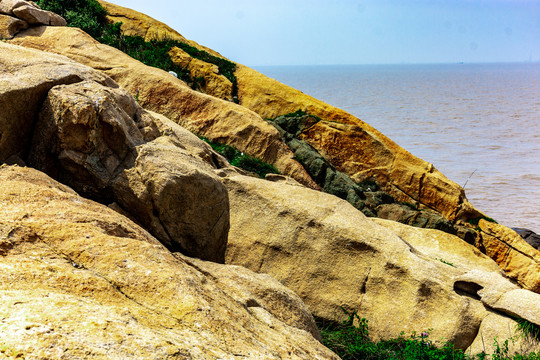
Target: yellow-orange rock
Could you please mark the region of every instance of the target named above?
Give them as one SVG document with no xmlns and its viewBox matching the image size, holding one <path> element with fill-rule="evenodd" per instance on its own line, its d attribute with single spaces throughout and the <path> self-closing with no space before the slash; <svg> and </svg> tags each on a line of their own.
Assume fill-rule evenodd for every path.
<svg viewBox="0 0 540 360">
<path fill-rule="evenodd" d="M 189 71 L 191 78 L 196 80 L 198 79 L 202 79 L 202 86 L 201 90 L 205 93 L 224 100 L 233 101 L 233 96 L 232 92 L 233 86 L 231 81 L 224 76 L 219 74 L 219 70 L 218 66 L 192 57 L 187 53 L 178 47 L 174 47 L 169 51 L 169 55 L 174 64 Z"/>
<path fill-rule="evenodd" d="M 172 254 L 140 227 L 112 210 L 77 195 L 73 190 L 30 168 L 0 166 L 0 299 L 0 358 L 51 359 L 177 359 L 210 360 L 239 358 L 250 359 L 340 359 L 312 336 L 313 320 L 297 296 L 270 277 L 255 274 L 245 269 L 209 263 Z"/>
<path fill-rule="evenodd" d="M 468 201 L 462 188 L 435 169 L 433 165 L 414 156 L 368 124 L 340 109 L 334 107 L 270 78 L 250 68 L 239 65 L 236 74 L 238 85 L 238 96 L 242 105 L 258 113 L 264 118 L 270 118 L 300 110 L 319 117 L 323 120 L 303 131 L 299 137 L 314 147 L 341 171 L 345 172 L 358 182 L 367 179 L 377 179 L 383 189 L 401 201 L 418 203 L 439 212 L 450 220 L 468 219 L 481 216 Z"/>
<path fill-rule="evenodd" d="M 24 21 L 14 17 L 8 15 L 0 14 L 0 40 L 5 39 L 10 39 L 17 33 L 21 30 L 27 28 L 28 24 Z"/>
<path fill-rule="evenodd" d="M 107 18 L 111 23 L 115 23 L 122 22 L 121 28 L 125 35 L 132 36 L 140 36 L 146 40 L 144 41 L 171 39 L 183 42 L 198 49 L 206 51 L 215 56 L 222 57 L 222 55 L 215 51 L 204 46 L 200 45 L 193 41 L 187 39 L 175 30 L 165 24 L 137 11 L 111 3 L 102 0 L 98 0 L 101 5 L 105 8 L 108 13 Z"/>
<path fill-rule="evenodd" d="M 299 294 L 316 316 L 336 321 L 344 320 L 346 316 L 342 310 L 357 311 L 360 316 L 368 319 L 370 336 L 378 340 L 398 337 L 401 331 L 418 333 L 432 328 L 432 340 L 449 340 L 457 347 L 466 349 L 475 341 L 484 318 L 493 310 L 517 316 L 540 325 L 540 316 L 534 314 L 540 301 L 540 295 L 518 287 L 505 278 L 500 268 L 478 249 L 455 236 L 437 230 L 417 228 L 385 220 L 372 221 L 345 201 L 334 196 L 281 182 L 276 183 L 229 173 L 222 176 L 228 189 L 231 209 L 231 226 L 226 256 L 226 263 L 245 266 L 256 272 L 268 273 Z M 484 331 L 490 331 L 489 324 L 485 324 Z"/>
<path fill-rule="evenodd" d="M 498 265 L 505 271 L 507 276 L 513 279 L 525 288 L 535 292 L 540 293 L 540 252 L 527 243 L 525 240 L 514 231 L 504 226 L 484 220 L 480 220 L 479 225 L 482 231 L 478 240 L 478 246 L 484 250 L 487 255 L 497 262 Z"/>
<path fill-rule="evenodd" d="M 238 87 L 238 97 L 240 104 L 256 112 L 263 118 L 272 118 L 302 109 L 311 114 L 320 117 L 323 121 L 303 132 L 300 137 L 318 150 L 340 170 L 348 174 L 355 180 L 375 179 L 379 181 L 383 189 L 401 201 L 415 203 L 437 211 L 450 220 L 465 220 L 482 216 L 468 201 L 462 188 L 448 179 L 430 164 L 412 155 L 365 122 L 340 109 L 334 107 L 267 77 L 254 70 L 242 65 L 237 65 L 236 75 Z M 114 22 L 126 19 L 126 24 L 135 23 L 134 27 L 126 25 L 127 34 L 138 34 L 148 39 L 160 36 L 147 37 L 148 28 L 161 29 L 167 26 L 136 11 L 101 2 L 115 18 Z M 171 37 L 186 42 L 178 33 Z M 201 48 L 198 44 L 191 42 L 190 45 Z"/>
<path fill-rule="evenodd" d="M 294 155 L 283 141 L 278 131 L 254 112 L 242 106 L 192 90 L 182 81 L 165 71 L 147 66 L 116 49 L 99 43 L 78 28 L 54 27 L 37 27 L 20 32 L 11 42 L 20 45 L 64 55 L 78 62 L 102 71 L 108 75 L 137 98 L 143 107 L 164 115 L 189 130 L 212 140 L 226 143 L 240 150 L 274 165 L 281 172 L 310 187 L 317 188 L 317 186 L 298 162 L 294 159 Z"/>
</svg>

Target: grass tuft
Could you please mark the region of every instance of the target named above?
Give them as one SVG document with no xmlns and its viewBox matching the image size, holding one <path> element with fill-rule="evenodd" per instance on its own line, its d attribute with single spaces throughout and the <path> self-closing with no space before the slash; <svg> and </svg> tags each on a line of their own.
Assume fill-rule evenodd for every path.
<svg viewBox="0 0 540 360">
<path fill-rule="evenodd" d="M 423 332 L 419 335 L 413 332 L 408 338 L 402 333 L 398 338 L 376 342 L 369 340 L 368 322 L 365 318 L 361 318 L 356 312 L 348 312 L 342 308 L 349 318 L 341 323 L 335 323 L 316 318 L 323 340 L 323 344 L 333 351 L 344 360 L 384 360 L 388 359 L 395 360 L 477 360 L 540 360 L 540 353 L 533 353 L 526 355 L 517 354 L 509 356 L 509 339 L 501 344 L 494 338 L 492 355 L 481 354 L 469 355 L 458 349 L 448 342 L 443 343 L 441 347 L 436 347 L 429 338 L 429 331 Z"/>
<path fill-rule="evenodd" d="M 257 174 L 260 178 L 265 178 L 266 174 L 270 173 L 279 174 L 279 171 L 271 165 L 249 155 L 243 153 L 231 146 L 224 144 L 213 142 L 205 137 L 199 137 L 204 141 L 208 143 L 213 149 L 228 160 L 231 165 L 238 167 L 252 173 Z"/>
</svg>

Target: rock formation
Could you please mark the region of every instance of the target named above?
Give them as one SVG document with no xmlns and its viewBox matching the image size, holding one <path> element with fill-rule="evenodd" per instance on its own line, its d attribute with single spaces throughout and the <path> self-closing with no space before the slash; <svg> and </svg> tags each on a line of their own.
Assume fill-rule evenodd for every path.
<svg viewBox="0 0 540 360">
<path fill-rule="evenodd" d="M 277 130 L 253 112 L 239 105 L 192 90 L 183 82 L 165 71 L 146 66 L 115 49 L 98 43 L 82 31 L 74 28 L 37 27 L 20 32 L 12 42 L 16 44 L 64 55 L 76 61 L 104 72 L 134 96 L 138 93 L 139 102 L 146 109 L 154 111 L 166 116 L 187 129 L 212 140 L 228 143 L 238 149 L 272 164 L 280 171 L 311 187 L 318 188 L 300 164 L 294 160 L 293 154 L 282 140 Z"/>
<path fill-rule="evenodd" d="M 459 348 L 466 349 L 474 343 L 484 319 L 489 315 L 496 318 L 493 323 L 505 322 L 508 315 L 515 315 L 539 325 L 540 321 L 533 308 L 505 307 L 513 301 L 517 303 L 528 297 L 531 304 L 540 302 L 540 294 L 520 289 L 505 278 L 500 268 L 490 259 L 473 246 L 452 235 L 435 230 L 415 228 L 387 220 L 370 220 L 344 200 L 305 188 L 232 175 L 223 178 L 229 192 L 231 207 L 231 227 L 226 257 L 226 263 L 240 265 L 257 272 L 268 273 L 299 294 L 316 316 L 329 320 L 342 321 L 346 318 L 342 306 L 348 311 L 356 311 L 369 321 L 370 334 L 377 339 L 396 338 L 402 331 L 419 333 L 433 328 L 432 338 L 449 340 Z M 488 333 L 491 328 L 485 323 L 483 329 Z"/>
<path fill-rule="evenodd" d="M 525 288 L 535 292 L 540 293 L 540 252 L 527 243 L 514 231 L 504 226 L 483 220 L 480 220 L 481 236 L 477 239 L 478 245 L 485 253 L 496 261 L 502 269 L 506 272 L 507 276 L 515 280 Z"/>
<path fill-rule="evenodd" d="M 210 263 L 173 254 L 144 230 L 116 212 L 79 196 L 71 189 L 32 169 L 0 165 L 0 265 L 1 318 L 0 325 L 0 358 L 95 359 L 220 359 L 236 357 L 254 359 L 338 359 L 311 335 L 319 336 L 310 314 L 297 296 L 268 276 L 255 274 L 245 269 Z"/>
<path fill-rule="evenodd" d="M 115 49 L 99 43 L 79 29 L 36 25 L 26 16 L 28 3 L 24 1 L 0 0 L 0 28 L 1 35 L 12 39 L 0 45 L 0 163 L 21 165 L 0 165 L 0 230 L 1 354 L 6 357 L 50 358 L 261 359 L 339 359 L 321 344 L 312 314 L 327 321 L 342 321 L 346 316 L 342 311 L 356 312 L 369 321 L 370 336 L 377 340 L 432 329 L 432 339 L 452 342 L 459 348 L 478 353 L 496 337 L 515 337 L 517 320 L 540 325 L 537 309 L 540 303 L 539 252 L 506 227 L 480 220 L 474 246 L 451 234 L 431 229 L 420 229 L 388 220 L 368 218 L 359 210 L 359 201 L 376 204 L 374 211 L 406 218 L 410 215 L 389 207 L 399 204 L 380 200 L 390 194 L 398 201 L 410 201 L 421 210 L 410 216 L 419 223 L 422 212 L 429 210 L 444 216 L 453 227 L 483 215 L 469 204 L 462 189 L 439 173 L 433 166 L 413 156 L 361 120 L 237 64 L 238 104 L 212 96 L 218 85 L 197 92 L 166 71 L 147 66 Z M 187 40 L 170 28 L 146 16 L 106 2 L 110 21 L 123 21 L 123 31 L 149 39 L 172 38 L 221 58 L 219 54 Z M 275 165 L 283 175 L 268 175 L 266 180 L 250 177 L 232 165 L 189 131 L 235 147 Z M 265 119 L 302 109 L 317 120 L 282 133 Z M 171 54 L 195 76 L 218 75 L 215 68 L 173 50 Z M 516 340 L 511 351 L 539 351 L 538 341 Z M 375 180 L 385 192 L 362 191 L 363 179 Z M 53 13 L 45 24 L 63 24 Z"/>
</svg>

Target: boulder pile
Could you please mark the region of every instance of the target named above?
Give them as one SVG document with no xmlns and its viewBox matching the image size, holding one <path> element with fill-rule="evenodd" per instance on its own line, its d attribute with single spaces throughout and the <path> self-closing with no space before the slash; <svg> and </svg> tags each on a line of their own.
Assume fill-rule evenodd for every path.
<svg viewBox="0 0 540 360">
<path fill-rule="evenodd" d="M 323 345 L 314 318 L 338 323 L 354 312 L 367 319 L 373 341 L 431 329 L 435 342 L 451 341 L 456 347 L 472 353 L 482 352 L 495 339 L 513 339 L 510 352 L 540 351 L 539 341 L 518 336 L 518 321 L 540 326 L 540 253 L 509 228 L 487 221 L 466 199 L 464 191 L 424 161 L 413 156 L 361 120 L 236 64 L 237 99 L 231 99 L 228 91 L 213 93 L 225 79 L 214 77 L 217 85 L 196 91 L 167 71 L 150 67 L 109 46 L 101 44 L 79 29 L 65 26 L 61 18 L 24 0 L 0 0 L 0 35 L 9 40 L 0 42 L 0 301 L 0 357 L 63 359 L 340 359 Z M 114 21 L 122 20 L 125 33 L 138 34 L 147 40 L 170 37 L 220 58 L 220 54 L 189 41 L 165 25 L 140 13 L 101 1 Z M 231 165 L 195 134 L 235 147 L 274 165 L 281 173 L 260 180 Z M 173 49 L 170 56 L 198 76 L 219 75 L 214 67 L 200 63 Z M 393 221 L 406 201 L 415 205 L 405 217 L 446 230 L 415 227 Z M 277 117 L 303 109 L 307 117 L 291 123 Z"/>
</svg>

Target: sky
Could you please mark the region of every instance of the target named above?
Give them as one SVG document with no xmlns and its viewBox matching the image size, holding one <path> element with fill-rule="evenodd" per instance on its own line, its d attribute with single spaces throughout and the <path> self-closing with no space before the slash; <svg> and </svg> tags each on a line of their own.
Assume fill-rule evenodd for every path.
<svg viewBox="0 0 540 360">
<path fill-rule="evenodd" d="M 507 62 L 540 61 L 540 0 L 264 0 L 181 0 L 177 1 L 155 0 L 107 0 L 116 4 L 142 12 L 169 25 L 187 38 L 218 51 L 231 60 L 250 66 L 289 65 L 397 64 L 408 63 Z"/>
</svg>

